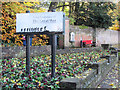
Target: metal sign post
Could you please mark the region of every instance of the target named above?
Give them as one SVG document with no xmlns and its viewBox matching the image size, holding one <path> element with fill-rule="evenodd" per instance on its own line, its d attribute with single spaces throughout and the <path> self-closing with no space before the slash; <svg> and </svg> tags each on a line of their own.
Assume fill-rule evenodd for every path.
<svg viewBox="0 0 120 90">
<path fill-rule="evenodd" d="M 26 75 L 28 76 L 30 73 L 30 35 L 27 34 L 26 37 Z M 30 13 L 30 11 L 26 11 L 26 13 Z"/>
<path fill-rule="evenodd" d="M 51 70 L 51 77 L 54 77 L 55 75 L 55 62 L 56 50 L 56 46 L 55 41 L 56 37 L 55 36 L 57 35 L 53 34 L 52 35 L 52 39 L 51 52 L 52 55 L 51 60 L 52 67 L 51 68 L 52 72 Z"/>
<path fill-rule="evenodd" d="M 30 73 L 30 35 L 26 35 L 26 74 L 29 75 Z"/>
</svg>

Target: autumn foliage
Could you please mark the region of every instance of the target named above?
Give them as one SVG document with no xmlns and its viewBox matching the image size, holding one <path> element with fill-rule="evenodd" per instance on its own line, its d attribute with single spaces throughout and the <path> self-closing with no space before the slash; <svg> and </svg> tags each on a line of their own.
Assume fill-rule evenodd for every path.
<svg viewBox="0 0 120 90">
<path fill-rule="evenodd" d="M 120 3 L 119 1 L 116 5 L 116 9 L 113 11 L 110 10 L 109 13 L 113 12 L 112 13 L 115 18 L 117 18 L 112 22 L 114 23 L 111 28 L 110 26 L 111 31 L 112 30 L 120 31 L 119 22 L 118 18 L 120 18 Z"/>
<path fill-rule="evenodd" d="M 2 18 L 1 16 L 2 22 L 2 44 L 3 48 L 5 46 L 15 46 L 13 45 L 22 46 L 23 44 L 23 35 L 18 35 L 14 34 L 16 33 L 16 13 L 26 13 L 26 10 L 28 10 L 32 13 L 39 12 L 45 12 L 45 9 L 41 8 L 36 8 L 35 6 L 40 4 L 40 2 L 3 2 L 2 5 Z M 47 35 L 42 35 L 38 36 L 34 35 L 34 37 L 32 41 L 32 45 L 34 46 L 39 45 L 46 45 L 48 42 L 49 37 L 45 36 Z"/>
</svg>

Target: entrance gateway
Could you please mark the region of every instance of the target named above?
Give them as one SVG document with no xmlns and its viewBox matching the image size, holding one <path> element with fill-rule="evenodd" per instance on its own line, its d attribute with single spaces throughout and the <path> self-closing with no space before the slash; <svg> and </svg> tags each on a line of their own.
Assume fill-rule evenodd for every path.
<svg viewBox="0 0 120 90">
<path fill-rule="evenodd" d="M 61 12 L 51 12 L 35 13 L 30 13 L 30 11 L 26 11 L 26 13 L 17 13 L 16 16 L 16 34 L 22 34 L 26 36 L 26 74 L 29 75 L 30 71 L 30 36 L 36 34 L 38 35 L 43 34 L 50 35 L 52 36 L 51 55 L 51 65 L 52 63 L 51 72 L 51 77 L 54 77 L 55 75 L 55 59 L 56 51 L 55 38 L 56 34 L 64 34 L 65 30 L 65 13 Z"/>
</svg>

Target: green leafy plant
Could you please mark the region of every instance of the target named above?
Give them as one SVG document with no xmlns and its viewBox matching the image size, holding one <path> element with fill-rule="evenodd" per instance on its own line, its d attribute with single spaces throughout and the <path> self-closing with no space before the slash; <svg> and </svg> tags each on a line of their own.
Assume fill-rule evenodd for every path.
<svg viewBox="0 0 120 90">
<path fill-rule="evenodd" d="M 75 19 L 71 17 L 69 19 L 70 25 L 74 25 Z"/>
</svg>

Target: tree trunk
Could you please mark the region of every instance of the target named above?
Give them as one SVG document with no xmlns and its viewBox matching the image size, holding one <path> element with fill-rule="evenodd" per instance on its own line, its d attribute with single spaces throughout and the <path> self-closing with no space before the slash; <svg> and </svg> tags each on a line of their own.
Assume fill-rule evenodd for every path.
<svg viewBox="0 0 120 90">
<path fill-rule="evenodd" d="M 59 2 L 51 2 L 49 8 L 49 10 L 55 9 L 58 3 Z"/>
<path fill-rule="evenodd" d="M 79 8 L 79 2 L 76 2 L 75 5 L 75 12 L 78 12 Z"/>
<path fill-rule="evenodd" d="M 96 28 L 93 28 L 93 35 L 92 33 L 93 41 L 93 46 L 96 46 Z"/>
<path fill-rule="evenodd" d="M 72 10 L 71 6 L 71 2 L 69 2 L 69 18 L 71 14 L 71 8 Z"/>
<path fill-rule="evenodd" d="M 63 6 L 62 11 L 64 11 L 64 8 L 65 2 L 63 2 Z"/>
<path fill-rule="evenodd" d="M 75 18 L 76 22 L 73 24 L 78 25 L 79 25 L 79 21 L 78 23 L 79 19 L 78 18 L 79 16 L 78 14 L 79 10 L 79 2 L 76 2 L 75 5 L 75 11 L 76 17 Z"/>
</svg>

